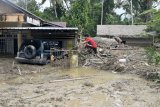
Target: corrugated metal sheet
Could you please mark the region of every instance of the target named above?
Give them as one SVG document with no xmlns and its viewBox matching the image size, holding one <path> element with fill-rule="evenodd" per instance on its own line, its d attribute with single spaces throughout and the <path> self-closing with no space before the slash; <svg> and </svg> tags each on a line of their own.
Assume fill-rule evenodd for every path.
<svg viewBox="0 0 160 107">
<path fill-rule="evenodd" d="M 108 36 L 116 36 L 131 37 L 136 37 L 137 35 L 141 36 L 145 34 L 145 31 L 144 30 L 148 27 L 145 25 L 97 25 L 97 35 L 99 36 L 103 36 L 103 37 L 107 35 Z"/>
<path fill-rule="evenodd" d="M 75 27 L 76 28 L 72 27 L 63 27 L 65 28 L 59 27 L 3 27 L 1 28 L 0 29 L 1 30 L 72 30 L 76 31 L 79 29 Z"/>
</svg>

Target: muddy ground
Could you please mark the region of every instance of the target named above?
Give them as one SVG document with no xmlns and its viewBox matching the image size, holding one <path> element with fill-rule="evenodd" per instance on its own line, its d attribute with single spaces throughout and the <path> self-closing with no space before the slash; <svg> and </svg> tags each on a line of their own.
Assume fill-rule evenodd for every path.
<svg viewBox="0 0 160 107">
<path fill-rule="evenodd" d="M 19 64 L 15 62 L 13 58 L 0 58 L 0 107 L 159 107 L 160 103 L 160 89 L 159 85 L 154 82 L 150 80 L 145 80 L 149 78 L 148 74 L 151 72 L 158 72 L 160 67 L 147 63 L 147 57 L 143 48 L 134 47 L 134 49 L 122 50 L 107 50 L 108 56 L 102 57 L 107 61 L 113 63 L 101 63 L 104 61 L 100 61 L 100 63 L 94 63 L 90 61 L 86 64 L 86 60 L 83 61 L 82 66 L 78 68 L 68 69 L 61 69 L 53 67 L 50 65 L 43 66 L 23 64 Z M 119 59 L 126 59 L 127 59 L 125 63 L 123 62 L 119 62 Z M 109 57 L 113 55 L 115 57 Z M 95 59 L 95 57 L 90 59 Z"/>
</svg>

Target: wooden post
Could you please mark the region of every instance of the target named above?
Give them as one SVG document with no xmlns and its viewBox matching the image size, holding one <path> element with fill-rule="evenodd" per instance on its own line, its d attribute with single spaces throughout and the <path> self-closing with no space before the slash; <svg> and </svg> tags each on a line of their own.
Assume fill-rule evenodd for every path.
<svg viewBox="0 0 160 107">
<path fill-rule="evenodd" d="M 18 43 L 18 48 L 19 50 L 22 43 L 22 32 L 20 30 L 17 35 Z"/>
<path fill-rule="evenodd" d="M 78 67 L 78 56 L 77 51 L 74 51 L 74 50 L 70 52 L 70 66 L 71 68 Z"/>
<path fill-rule="evenodd" d="M 51 48 L 50 51 L 50 61 L 52 66 L 53 66 L 55 58 L 53 54 L 54 50 L 54 48 Z"/>
<path fill-rule="evenodd" d="M 71 64 L 69 64 L 71 68 L 78 67 L 78 54 L 76 50 L 72 50 L 74 43 L 72 42 L 75 42 L 71 39 L 67 41 L 67 48 L 69 51 L 69 61 L 70 59 L 69 63 Z"/>
</svg>

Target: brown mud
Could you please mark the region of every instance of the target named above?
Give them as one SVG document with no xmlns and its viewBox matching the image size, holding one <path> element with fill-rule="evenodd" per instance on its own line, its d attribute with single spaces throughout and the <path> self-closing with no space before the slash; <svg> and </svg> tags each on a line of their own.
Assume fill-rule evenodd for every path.
<svg viewBox="0 0 160 107">
<path fill-rule="evenodd" d="M 13 58 L 0 58 L 0 107 L 159 107 L 160 103 L 160 86 L 154 82 L 146 80 L 147 79 L 154 76 L 148 75 L 151 73 L 155 73 L 159 70 L 159 66 L 150 64 L 149 65 L 147 61 L 147 57 L 143 48 L 137 48 L 133 50 L 105 50 L 107 55 L 101 58 L 106 61 L 106 63 L 94 56 L 88 57 L 81 62 L 82 66 L 78 68 L 68 69 L 59 69 L 54 67 L 49 64 L 44 66 L 23 64 L 19 64 L 15 62 Z M 126 62 L 120 61 L 118 59 L 126 59 Z M 85 65 L 87 58 L 89 59 L 87 64 Z M 94 61 L 90 59 L 97 59 L 99 60 Z"/>
</svg>

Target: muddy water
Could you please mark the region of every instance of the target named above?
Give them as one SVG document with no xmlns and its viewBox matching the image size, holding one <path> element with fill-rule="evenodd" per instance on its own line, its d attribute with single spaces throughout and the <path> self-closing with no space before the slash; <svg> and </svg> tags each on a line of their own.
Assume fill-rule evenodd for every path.
<svg viewBox="0 0 160 107">
<path fill-rule="evenodd" d="M 1 89 L 0 90 L 0 104 L 2 107 L 11 106 L 15 107 L 24 105 L 27 107 L 85 107 L 160 107 L 160 96 L 159 89 L 151 82 L 145 81 L 145 80 L 132 75 L 122 75 L 111 72 L 113 71 L 100 71 L 90 68 L 82 68 L 68 69 L 56 70 L 52 68 L 46 71 L 39 73 L 21 76 L 1 82 L 0 85 Z"/>
<path fill-rule="evenodd" d="M 16 78 L 12 79 L 10 79 L 7 81 L 5 82 L 15 84 L 25 83 L 40 82 L 48 82 L 56 80 L 62 80 L 67 81 L 71 79 L 78 79 L 79 81 L 84 80 L 91 82 L 95 84 L 102 84 L 108 81 L 116 80 L 121 79 L 131 79 L 144 81 L 146 80 L 141 79 L 136 76 L 132 75 L 128 75 L 122 74 L 124 75 L 117 74 L 111 71 L 100 71 L 95 69 L 89 68 L 74 68 L 72 69 L 59 69 L 55 71 L 56 70 L 49 70 L 45 72 L 38 73 L 20 76 Z"/>
</svg>

